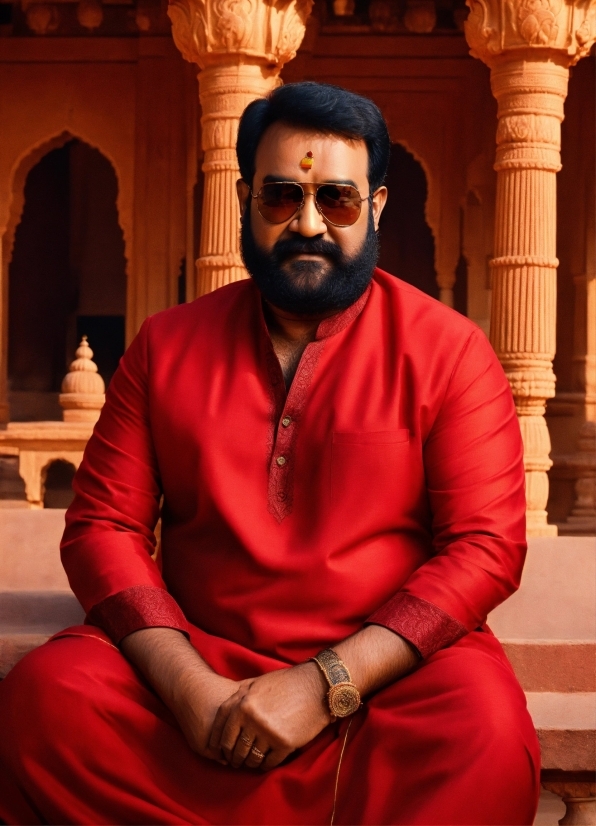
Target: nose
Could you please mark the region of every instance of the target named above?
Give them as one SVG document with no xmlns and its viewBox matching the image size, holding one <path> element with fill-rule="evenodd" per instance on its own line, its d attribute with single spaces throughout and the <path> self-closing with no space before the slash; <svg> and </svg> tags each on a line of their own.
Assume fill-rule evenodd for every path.
<svg viewBox="0 0 596 826">
<path fill-rule="evenodd" d="M 300 234 L 305 237 L 312 237 L 323 234 L 327 231 L 327 226 L 316 206 L 314 193 L 304 193 L 304 204 L 290 224 L 289 229 Z"/>
</svg>

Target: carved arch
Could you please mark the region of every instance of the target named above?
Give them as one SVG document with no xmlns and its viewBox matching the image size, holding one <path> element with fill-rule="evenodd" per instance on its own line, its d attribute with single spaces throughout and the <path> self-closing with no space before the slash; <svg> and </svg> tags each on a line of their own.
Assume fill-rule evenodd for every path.
<svg viewBox="0 0 596 826">
<path fill-rule="evenodd" d="M 436 241 L 433 229 L 428 222 L 428 178 L 423 163 L 401 142 L 394 142 L 392 146 L 391 158 L 386 183 L 390 190 L 389 201 L 380 221 L 381 239 L 379 266 L 436 298 L 439 294 L 436 269 Z"/>
<path fill-rule="evenodd" d="M 425 175 L 427 186 L 427 196 L 424 209 L 424 216 L 433 236 L 436 251 L 439 238 L 440 216 L 440 186 L 434 179 L 430 165 L 426 159 L 408 139 L 401 137 L 392 137 L 392 144 L 398 144 L 410 154 L 421 167 Z"/>
<path fill-rule="evenodd" d="M 110 162 L 116 176 L 117 186 L 116 205 L 119 225 L 123 233 L 125 247 L 126 275 L 128 280 L 130 276 L 129 270 L 132 251 L 132 216 L 128 216 L 124 203 L 122 177 L 117 163 L 108 151 L 87 136 L 71 130 L 63 130 L 62 132 L 41 139 L 20 154 L 13 165 L 8 183 L 10 195 L 7 224 L 0 232 L 2 236 L 2 259 L 5 278 L 8 265 L 12 257 L 16 228 L 21 221 L 25 200 L 24 192 L 26 180 L 29 173 L 43 157 L 51 151 L 60 148 L 72 140 L 79 140 L 96 150 Z"/>
<path fill-rule="evenodd" d="M 40 502 L 43 507 L 47 507 L 46 500 L 48 476 L 52 469 L 57 465 L 61 465 L 71 470 L 73 479 L 79 463 L 75 463 L 71 456 L 62 456 L 57 454 L 42 467 L 40 477 Z M 51 505 L 49 507 L 56 507 Z"/>
</svg>

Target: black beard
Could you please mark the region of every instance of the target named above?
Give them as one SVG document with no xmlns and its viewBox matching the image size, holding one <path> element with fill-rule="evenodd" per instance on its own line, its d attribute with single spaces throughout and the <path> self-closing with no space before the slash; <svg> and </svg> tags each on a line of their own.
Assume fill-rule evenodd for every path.
<svg viewBox="0 0 596 826">
<path fill-rule="evenodd" d="M 308 238 L 296 234 L 293 238 L 277 241 L 270 253 L 266 252 L 257 246 L 252 231 L 249 206 L 243 217 L 241 231 L 241 252 L 245 266 L 265 299 L 279 309 L 298 314 L 315 315 L 344 309 L 352 305 L 365 291 L 371 280 L 379 256 L 379 243 L 370 211 L 366 236 L 361 248 L 353 257 L 346 257 L 339 246 L 320 237 Z M 295 260 L 287 262 L 289 256 L 303 253 L 325 255 L 330 263 L 308 260 Z M 285 262 L 287 270 L 282 269 Z"/>
</svg>

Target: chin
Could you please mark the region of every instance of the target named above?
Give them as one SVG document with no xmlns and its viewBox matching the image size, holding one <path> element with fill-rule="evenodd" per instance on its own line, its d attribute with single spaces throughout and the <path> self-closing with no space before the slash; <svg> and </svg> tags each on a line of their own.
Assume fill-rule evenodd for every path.
<svg viewBox="0 0 596 826">
<path fill-rule="evenodd" d="M 309 260 L 295 260 L 283 266 L 282 268 L 287 277 L 296 285 L 303 288 L 314 287 L 318 287 L 321 283 L 329 274 L 330 265 L 322 262 Z"/>
</svg>

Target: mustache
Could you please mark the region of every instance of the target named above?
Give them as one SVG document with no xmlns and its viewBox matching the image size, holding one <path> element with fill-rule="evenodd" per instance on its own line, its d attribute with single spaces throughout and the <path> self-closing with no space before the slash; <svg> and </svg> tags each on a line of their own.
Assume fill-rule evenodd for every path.
<svg viewBox="0 0 596 826">
<path fill-rule="evenodd" d="M 324 255 L 332 259 L 335 263 L 340 264 L 343 262 L 343 253 L 340 247 L 332 242 L 316 237 L 312 238 L 296 237 L 297 238 L 282 239 L 278 240 L 275 244 L 272 251 L 274 257 L 280 262 L 291 256 L 301 254 Z"/>
</svg>

